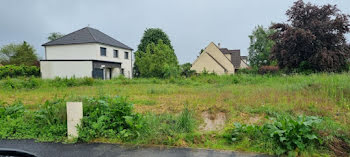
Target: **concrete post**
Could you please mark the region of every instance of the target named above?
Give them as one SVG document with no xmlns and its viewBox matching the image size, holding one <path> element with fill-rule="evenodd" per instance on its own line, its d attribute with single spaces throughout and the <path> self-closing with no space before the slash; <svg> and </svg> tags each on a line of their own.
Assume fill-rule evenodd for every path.
<svg viewBox="0 0 350 157">
<path fill-rule="evenodd" d="M 81 125 L 81 120 L 83 117 L 83 111 L 82 102 L 67 102 L 66 106 L 67 112 L 67 127 L 68 139 L 70 139 L 78 137 L 78 130 L 77 126 L 80 125 Z"/>
</svg>

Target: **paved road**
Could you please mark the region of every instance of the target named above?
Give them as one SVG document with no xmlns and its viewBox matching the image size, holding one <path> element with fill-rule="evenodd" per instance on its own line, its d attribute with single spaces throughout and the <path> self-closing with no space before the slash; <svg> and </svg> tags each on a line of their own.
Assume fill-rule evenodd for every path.
<svg viewBox="0 0 350 157">
<path fill-rule="evenodd" d="M 27 151 L 35 154 L 40 157 L 91 157 L 89 156 L 98 157 L 263 157 L 264 155 L 249 154 L 226 151 L 218 151 L 202 149 L 176 148 L 172 148 L 148 147 L 128 147 L 120 145 L 114 144 L 104 144 L 98 143 L 88 144 L 84 143 L 78 144 L 72 144 L 50 143 L 37 143 L 32 140 L 0 140 L 0 148 L 8 148 L 19 149 Z"/>
</svg>

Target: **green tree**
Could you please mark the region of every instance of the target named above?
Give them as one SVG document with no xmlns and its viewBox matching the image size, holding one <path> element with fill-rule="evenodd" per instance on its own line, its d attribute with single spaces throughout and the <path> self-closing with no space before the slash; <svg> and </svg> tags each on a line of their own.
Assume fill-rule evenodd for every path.
<svg viewBox="0 0 350 157">
<path fill-rule="evenodd" d="M 164 31 L 159 28 L 149 28 L 147 29 L 146 29 L 142 38 L 139 45 L 138 44 L 138 49 L 135 53 L 135 58 L 142 58 L 141 53 L 142 52 L 146 52 L 147 46 L 153 43 L 156 44 L 157 44 L 159 40 L 163 40 L 162 41 L 166 46 L 167 44 L 169 48 L 174 51 L 173 46 L 172 48 L 171 42 L 168 36 Z M 133 70 L 135 78 L 140 76 L 140 72 L 138 66 L 138 65 L 135 64 Z"/>
<path fill-rule="evenodd" d="M 249 36 L 250 40 L 250 45 L 248 49 L 249 51 L 249 57 L 248 55 L 250 65 L 254 68 L 258 68 L 262 66 L 270 65 L 273 63 L 272 62 L 269 57 L 270 57 L 271 48 L 272 48 L 274 44 L 274 40 L 269 39 L 269 36 L 273 34 L 275 30 L 270 29 L 266 29 L 262 26 L 259 26 L 254 29 L 253 33 Z"/>
<path fill-rule="evenodd" d="M 162 29 L 158 28 L 150 28 L 146 29 L 142 38 L 139 45 L 138 46 L 138 51 L 146 52 L 146 49 L 149 44 L 153 43 L 157 44 L 159 40 L 162 40 L 164 44 L 168 45 L 170 48 L 171 49 L 173 50 L 173 48 L 171 44 L 171 42 L 168 36 Z"/>
<path fill-rule="evenodd" d="M 172 49 L 160 39 L 157 44 L 153 43 L 153 42 L 149 44 L 148 45 L 145 52 L 139 51 L 138 50 L 135 54 L 136 58 L 135 59 L 135 66 L 137 66 L 139 71 L 140 77 L 152 77 L 165 78 L 174 77 L 178 76 L 179 72 L 179 70 L 178 61 L 173 49 Z"/>
<path fill-rule="evenodd" d="M 181 76 L 189 77 L 195 74 L 195 71 L 193 70 L 191 70 L 192 64 L 190 63 L 186 63 L 181 65 L 180 64 L 180 68 Z"/>
<path fill-rule="evenodd" d="M 272 49 L 271 56 L 278 61 L 279 67 L 286 69 L 289 71 L 304 72 L 340 72 L 348 68 L 347 61 L 350 55 L 350 52 L 347 50 L 346 39 L 345 35 L 350 32 L 349 15 L 342 13 L 336 5 L 331 5 L 329 4 L 321 6 L 303 2 L 302 0 L 298 0 L 294 4 L 286 13 L 288 17 L 287 22 L 274 24 L 271 28 L 277 30 L 271 37 L 276 43 Z"/>
<path fill-rule="evenodd" d="M 51 41 L 55 40 L 64 36 L 64 34 L 57 32 L 53 32 L 52 34 L 51 32 L 47 39 L 50 41 Z"/>
<path fill-rule="evenodd" d="M 25 65 L 30 66 L 37 65 L 38 61 L 38 58 L 36 54 L 35 53 L 35 49 L 30 45 L 26 42 L 25 41 L 21 44 L 12 44 L 6 45 L 0 49 L 0 52 L 1 64 L 8 65 L 8 64 L 17 65 Z"/>
<path fill-rule="evenodd" d="M 16 44 L 10 44 L 3 46 L 0 50 L 0 63 L 3 64 L 8 64 L 10 60 L 10 58 L 16 54 L 18 47 L 18 45 Z"/>
</svg>

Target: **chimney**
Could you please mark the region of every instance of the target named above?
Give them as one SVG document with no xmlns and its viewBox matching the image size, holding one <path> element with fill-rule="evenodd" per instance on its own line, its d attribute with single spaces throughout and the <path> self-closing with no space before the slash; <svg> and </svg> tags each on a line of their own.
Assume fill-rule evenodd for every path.
<svg viewBox="0 0 350 157">
<path fill-rule="evenodd" d="M 222 48 L 220 46 L 220 43 L 218 43 L 218 48 Z"/>
</svg>

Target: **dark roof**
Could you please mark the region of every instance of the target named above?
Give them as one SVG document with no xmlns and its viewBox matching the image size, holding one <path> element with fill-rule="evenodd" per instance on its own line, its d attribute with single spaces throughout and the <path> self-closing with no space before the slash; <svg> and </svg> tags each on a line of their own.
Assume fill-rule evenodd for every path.
<svg viewBox="0 0 350 157">
<path fill-rule="evenodd" d="M 240 50 L 230 50 L 226 48 L 220 48 L 220 51 L 224 54 L 231 54 L 231 62 L 234 66 L 236 69 L 240 68 L 241 62 Z"/>
<path fill-rule="evenodd" d="M 242 61 L 243 60 L 247 60 L 249 58 L 246 56 L 241 56 Z"/>
<path fill-rule="evenodd" d="M 66 35 L 62 37 L 44 44 L 41 46 L 61 45 L 77 44 L 88 43 L 98 43 L 117 47 L 132 50 L 130 47 L 118 41 L 98 30 L 93 28 L 87 27 L 81 29 Z"/>
</svg>

